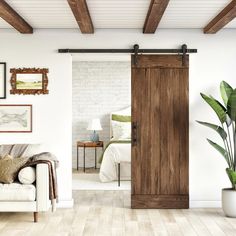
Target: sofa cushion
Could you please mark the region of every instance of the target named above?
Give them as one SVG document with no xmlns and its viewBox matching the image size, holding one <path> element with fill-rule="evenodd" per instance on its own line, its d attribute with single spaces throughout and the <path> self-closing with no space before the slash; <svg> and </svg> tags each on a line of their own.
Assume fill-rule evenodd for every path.
<svg viewBox="0 0 236 236">
<path fill-rule="evenodd" d="M 36 171 L 34 167 L 27 166 L 29 167 L 26 167 L 20 170 L 18 174 L 18 179 L 20 183 L 25 184 L 31 184 L 35 182 L 36 178 Z"/>
<path fill-rule="evenodd" d="M 3 145 L 0 145 L 0 158 L 2 158 L 9 154 L 10 154 L 10 153 L 12 149 L 13 145 L 7 144 Z"/>
<path fill-rule="evenodd" d="M 41 144 L 14 144 L 12 149 L 10 153 L 13 157 L 14 158 L 18 157 L 22 157 L 29 158 L 36 154 L 40 153 Z"/>
<path fill-rule="evenodd" d="M 0 158 L 3 157 L 8 154 L 12 156 L 14 158 L 23 157 L 28 158 L 32 156 L 41 152 L 42 150 L 42 145 L 40 144 L 4 144 L 0 145 Z"/>
<path fill-rule="evenodd" d="M 25 185 L 18 183 L 15 182 L 11 184 L 1 184 L 0 182 L 0 201 L 35 201 L 36 197 L 36 190 L 34 185 Z"/>
<path fill-rule="evenodd" d="M 13 182 L 17 176 L 19 170 L 27 161 L 27 159 L 25 158 L 11 158 L 8 154 L 8 156 L 1 159 L 0 160 L 0 182 L 2 183 L 9 184 Z"/>
</svg>

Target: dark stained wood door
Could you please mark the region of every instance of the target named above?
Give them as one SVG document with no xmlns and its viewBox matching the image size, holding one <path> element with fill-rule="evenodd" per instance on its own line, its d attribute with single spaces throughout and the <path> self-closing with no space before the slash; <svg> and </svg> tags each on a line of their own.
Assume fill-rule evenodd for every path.
<svg viewBox="0 0 236 236">
<path fill-rule="evenodd" d="M 132 189 L 131 204 L 132 208 L 189 208 L 189 145 L 189 118 L 188 75 L 189 71 L 188 64 L 189 59 L 187 55 L 184 63 L 181 55 L 139 55 L 137 64 L 134 63 L 134 56 L 132 56 L 132 162 Z"/>
</svg>

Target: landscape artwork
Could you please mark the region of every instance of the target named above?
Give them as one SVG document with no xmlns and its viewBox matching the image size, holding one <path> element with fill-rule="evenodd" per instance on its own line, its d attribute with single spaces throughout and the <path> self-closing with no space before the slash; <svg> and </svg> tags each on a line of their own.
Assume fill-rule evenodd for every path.
<svg viewBox="0 0 236 236">
<path fill-rule="evenodd" d="M 5 99 L 6 97 L 6 63 L 0 62 L 0 99 Z"/>
<path fill-rule="evenodd" d="M 33 95 L 48 94 L 49 92 L 47 88 L 48 84 L 48 77 L 47 75 L 49 71 L 49 69 L 45 68 L 12 68 L 10 69 L 11 77 L 10 81 L 12 89 L 10 90 L 10 94 L 14 94 Z"/>
<path fill-rule="evenodd" d="M 32 105 L 0 105 L 0 132 L 32 132 Z"/>
<path fill-rule="evenodd" d="M 19 72 L 16 77 L 16 89 L 42 89 L 42 84 L 43 86 L 42 79 L 42 74 L 28 74 L 24 73 L 20 74 Z"/>
</svg>

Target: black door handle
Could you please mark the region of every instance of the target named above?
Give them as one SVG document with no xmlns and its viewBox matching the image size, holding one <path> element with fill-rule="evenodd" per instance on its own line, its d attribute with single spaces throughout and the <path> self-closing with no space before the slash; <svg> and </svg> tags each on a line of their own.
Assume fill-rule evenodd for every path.
<svg viewBox="0 0 236 236">
<path fill-rule="evenodd" d="M 132 122 L 132 131 L 131 135 L 132 137 L 131 142 L 132 146 L 136 146 L 137 144 L 137 138 L 138 140 L 137 131 L 138 126 L 137 122 Z"/>
</svg>

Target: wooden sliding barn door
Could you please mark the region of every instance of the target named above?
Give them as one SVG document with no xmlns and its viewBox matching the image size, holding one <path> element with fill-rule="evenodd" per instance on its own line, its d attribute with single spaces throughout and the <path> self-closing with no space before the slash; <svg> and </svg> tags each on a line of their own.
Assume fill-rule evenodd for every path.
<svg viewBox="0 0 236 236">
<path fill-rule="evenodd" d="M 187 55 L 184 62 L 182 55 L 139 55 L 136 65 L 134 57 L 132 55 L 132 157 L 132 189 L 131 204 L 132 208 L 189 208 L 189 176 L 188 172 L 189 160 L 189 125 L 188 70 L 189 59 Z"/>
</svg>

